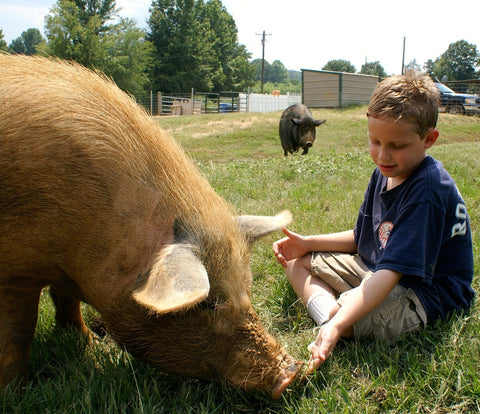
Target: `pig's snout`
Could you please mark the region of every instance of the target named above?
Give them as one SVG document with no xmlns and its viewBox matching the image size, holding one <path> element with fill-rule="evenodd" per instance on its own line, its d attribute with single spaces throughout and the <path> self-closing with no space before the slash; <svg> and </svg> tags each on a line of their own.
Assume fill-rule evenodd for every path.
<svg viewBox="0 0 480 414">
<path fill-rule="evenodd" d="M 272 399 L 279 399 L 281 395 L 288 387 L 299 372 L 303 365 L 303 363 L 298 361 L 294 361 L 284 365 L 287 367 L 282 367 L 282 371 L 277 381 L 272 390 Z"/>
</svg>

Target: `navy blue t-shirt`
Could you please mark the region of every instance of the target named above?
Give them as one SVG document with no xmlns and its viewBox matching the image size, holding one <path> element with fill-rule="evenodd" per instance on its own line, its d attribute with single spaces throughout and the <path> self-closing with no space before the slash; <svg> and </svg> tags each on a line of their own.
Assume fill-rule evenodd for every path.
<svg viewBox="0 0 480 414">
<path fill-rule="evenodd" d="M 429 324 L 433 323 L 437 318 L 445 319 L 450 311 L 469 308 L 475 293 L 471 287 L 473 275 L 473 252 L 469 220 L 465 204 L 453 180 L 440 162 L 428 155 L 412 174 L 400 185 L 390 190 L 386 190 L 387 178 L 383 176 L 377 168 L 372 175 L 360 209 L 355 230 L 355 241 L 357 245 L 357 252 L 372 270 L 388 269 L 402 273 L 399 284 L 414 291 L 424 306 Z"/>
</svg>

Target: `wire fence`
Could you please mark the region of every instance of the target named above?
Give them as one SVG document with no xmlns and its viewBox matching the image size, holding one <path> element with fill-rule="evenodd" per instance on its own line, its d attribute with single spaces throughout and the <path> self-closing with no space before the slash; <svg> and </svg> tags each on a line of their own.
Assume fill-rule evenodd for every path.
<svg viewBox="0 0 480 414">
<path fill-rule="evenodd" d="M 145 96 L 135 97 L 136 101 L 144 107 L 150 114 L 159 116 L 172 115 L 187 115 L 217 113 L 240 112 L 270 112 L 283 110 L 291 105 L 302 101 L 301 94 L 296 94 L 278 95 L 242 93 L 236 92 L 206 93 L 196 92 L 192 90 L 191 94 L 179 93 L 165 93 L 159 92 L 155 93 L 151 91 L 149 96 Z"/>
<path fill-rule="evenodd" d="M 475 80 L 453 81 L 446 81 L 445 84 L 458 93 L 466 93 L 471 94 L 480 95 L 480 79 L 473 79 Z"/>
</svg>

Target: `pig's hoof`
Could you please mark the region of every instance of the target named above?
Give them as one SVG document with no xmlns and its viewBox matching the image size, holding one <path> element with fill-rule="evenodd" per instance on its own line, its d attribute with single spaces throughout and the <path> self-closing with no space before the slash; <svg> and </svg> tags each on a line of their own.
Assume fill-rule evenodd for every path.
<svg viewBox="0 0 480 414">
<path fill-rule="evenodd" d="M 95 319 L 97 320 L 92 321 L 91 325 L 90 326 L 91 331 L 99 338 L 102 339 L 107 335 L 107 332 L 105 327 L 101 320 Z"/>
</svg>

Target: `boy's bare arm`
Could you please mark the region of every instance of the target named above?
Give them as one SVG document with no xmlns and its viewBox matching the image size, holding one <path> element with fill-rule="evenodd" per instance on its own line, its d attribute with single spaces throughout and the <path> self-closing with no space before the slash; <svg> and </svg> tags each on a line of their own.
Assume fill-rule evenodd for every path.
<svg viewBox="0 0 480 414">
<path fill-rule="evenodd" d="M 403 274 L 386 269 L 382 269 L 365 278 L 359 286 L 351 291 L 347 302 L 341 306 L 333 318 L 327 324 L 323 325 L 317 338 L 315 345 L 312 349 L 312 355 L 310 361 L 310 370 L 317 369 L 323 363 L 333 350 L 340 336 L 350 329 L 353 324 L 369 313 L 381 304 L 396 285 Z"/>
<path fill-rule="evenodd" d="M 333 252 L 352 253 L 356 253 L 357 247 L 355 243 L 354 234 L 353 230 L 348 230 L 342 232 L 310 236 L 306 237 L 308 249 L 311 252 Z"/>
</svg>

